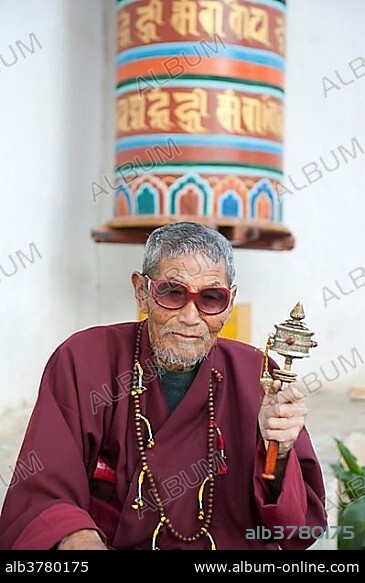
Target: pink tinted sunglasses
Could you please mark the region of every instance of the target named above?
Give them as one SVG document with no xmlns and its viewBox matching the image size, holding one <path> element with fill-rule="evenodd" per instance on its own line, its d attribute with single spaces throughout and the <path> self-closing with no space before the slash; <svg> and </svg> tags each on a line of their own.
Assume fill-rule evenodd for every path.
<svg viewBox="0 0 365 583">
<path fill-rule="evenodd" d="M 173 280 L 159 280 L 155 281 L 146 276 L 147 282 L 149 292 L 156 303 L 161 307 L 171 310 L 175 310 L 183 308 L 190 300 L 193 300 L 198 310 L 207 315 L 216 315 L 225 311 L 229 304 L 231 296 L 231 292 L 229 288 L 214 286 L 203 288 L 197 292 L 193 292 L 183 283 Z"/>
</svg>

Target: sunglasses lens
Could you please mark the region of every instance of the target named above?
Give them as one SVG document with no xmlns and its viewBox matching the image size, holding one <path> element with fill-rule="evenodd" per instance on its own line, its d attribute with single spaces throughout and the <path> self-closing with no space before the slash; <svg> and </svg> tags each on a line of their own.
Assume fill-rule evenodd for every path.
<svg viewBox="0 0 365 583">
<path fill-rule="evenodd" d="M 156 301 L 160 306 L 172 309 L 178 309 L 184 306 L 186 302 L 187 296 L 187 290 L 185 287 L 174 281 L 166 281 L 158 284 L 154 289 L 154 297 Z"/>
<path fill-rule="evenodd" d="M 203 312 L 207 314 L 217 314 L 224 311 L 228 307 L 229 301 L 229 292 L 222 289 L 208 288 L 201 291 L 198 298 L 198 308 Z"/>
<path fill-rule="evenodd" d="M 171 280 L 165 281 L 152 282 L 152 295 L 157 304 L 161 307 L 174 310 L 184 307 L 188 302 L 191 297 L 191 293 L 186 286 L 176 281 Z M 209 287 L 201 290 L 198 294 L 194 294 L 195 300 L 198 310 L 208 315 L 213 315 L 218 314 L 226 310 L 229 304 L 230 297 L 230 293 L 228 289 L 222 288 Z"/>
</svg>

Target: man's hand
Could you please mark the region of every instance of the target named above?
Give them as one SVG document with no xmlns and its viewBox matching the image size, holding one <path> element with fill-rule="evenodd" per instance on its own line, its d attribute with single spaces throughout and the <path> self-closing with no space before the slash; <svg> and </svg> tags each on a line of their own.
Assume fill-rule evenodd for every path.
<svg viewBox="0 0 365 583">
<path fill-rule="evenodd" d="M 304 425 L 307 414 L 307 409 L 304 403 L 304 397 L 295 387 L 290 387 L 273 394 L 266 394 L 263 399 L 259 414 L 259 424 L 262 436 L 267 448 L 267 440 L 275 440 L 279 443 L 278 459 L 285 459 L 297 438 Z M 281 385 L 280 381 L 274 381 L 273 388 L 279 389 Z"/>
<path fill-rule="evenodd" d="M 97 531 L 89 529 L 83 529 L 70 534 L 63 539 L 58 545 L 57 550 L 108 550 L 102 541 Z"/>
</svg>

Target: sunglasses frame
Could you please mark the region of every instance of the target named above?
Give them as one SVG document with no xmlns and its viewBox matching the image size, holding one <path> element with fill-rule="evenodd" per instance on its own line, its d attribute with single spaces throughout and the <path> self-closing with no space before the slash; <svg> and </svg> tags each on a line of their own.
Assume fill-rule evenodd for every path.
<svg viewBox="0 0 365 583">
<path fill-rule="evenodd" d="M 203 288 L 197 292 L 193 292 L 189 289 L 187 285 L 181 282 L 174 280 L 152 280 L 146 275 L 143 276 L 147 279 L 147 284 L 148 290 L 151 296 L 156 303 L 161 307 L 168 310 L 174 311 L 181 309 L 187 305 L 192 299 L 198 311 L 208 316 L 213 316 L 218 315 L 222 313 L 229 307 L 229 303 L 231 299 L 231 289 L 226 287 L 218 286 L 208 286 Z M 156 297 L 154 289 L 156 287 L 161 283 L 168 284 L 170 287 L 170 284 L 175 284 L 181 286 L 186 289 L 187 293 L 187 300 L 181 307 L 177 308 L 169 307 L 162 305 Z M 197 298 L 204 290 L 217 290 L 224 291 L 227 297 L 227 304 L 225 308 L 217 312 L 211 313 L 201 310 L 197 304 Z"/>
</svg>

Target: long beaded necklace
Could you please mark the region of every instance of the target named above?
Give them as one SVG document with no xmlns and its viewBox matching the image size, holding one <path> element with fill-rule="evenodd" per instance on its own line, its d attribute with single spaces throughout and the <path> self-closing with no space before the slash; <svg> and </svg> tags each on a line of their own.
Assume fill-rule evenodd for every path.
<svg viewBox="0 0 365 583">
<path fill-rule="evenodd" d="M 148 419 L 141 413 L 140 395 L 147 390 L 143 385 L 143 370 L 139 361 L 141 337 L 144 321 L 138 325 L 134 357 L 134 372 L 132 386 L 130 392 L 134 406 L 134 422 L 141 467 L 138 479 L 138 494 L 132 506 L 136 511 L 143 506 L 142 485 L 146 477 L 159 514 L 159 521 L 153 533 L 152 540 L 152 550 L 159 550 L 157 546 L 157 538 L 161 528 L 165 527 L 174 538 L 184 543 L 193 543 L 204 537 L 209 538 L 211 550 L 216 550 L 216 544 L 209 530 L 211 525 L 213 511 L 215 486 L 214 463 L 215 434 L 217 434 L 220 452 L 221 464 L 218 473 L 222 475 L 227 473 L 226 457 L 222 432 L 215 422 L 213 379 L 219 382 L 223 379 L 221 372 L 212 368 L 208 391 L 208 416 L 207 451 L 208 473 L 200 485 L 198 493 L 198 518 L 202 523 L 201 527 L 190 536 L 186 536 L 174 526 L 172 522 L 167 516 L 146 456 L 146 446 L 149 450 L 155 445 L 151 425 Z M 148 434 L 147 446 L 144 442 L 142 423 L 146 426 Z M 206 511 L 204 507 L 203 498 L 205 488 L 207 488 L 206 505 Z"/>
</svg>

